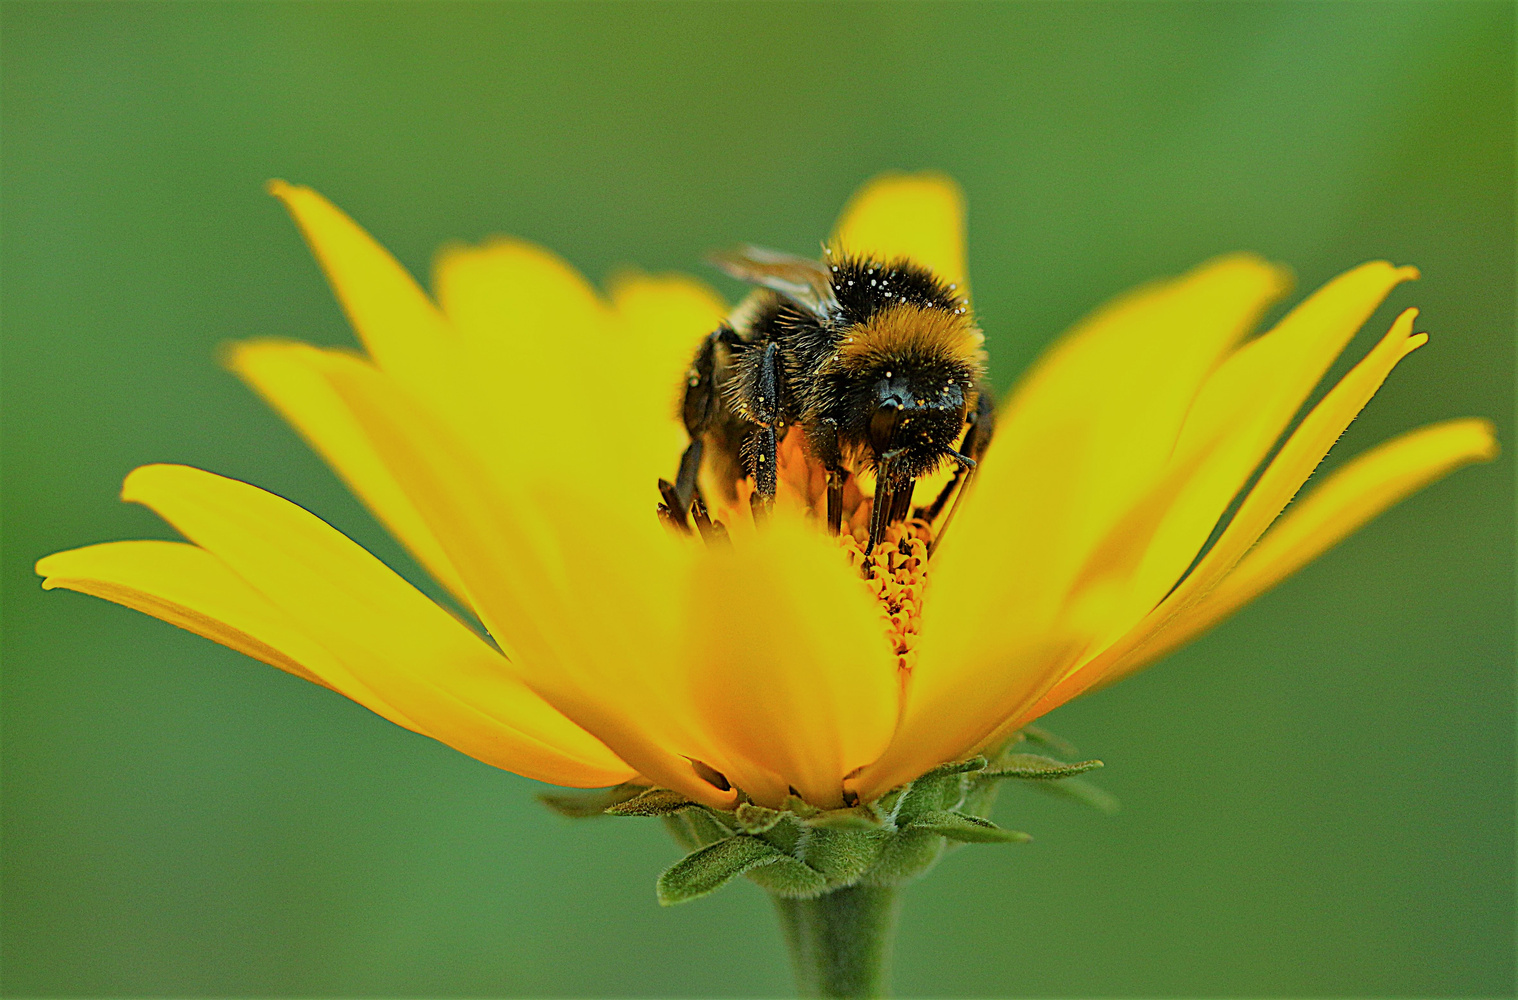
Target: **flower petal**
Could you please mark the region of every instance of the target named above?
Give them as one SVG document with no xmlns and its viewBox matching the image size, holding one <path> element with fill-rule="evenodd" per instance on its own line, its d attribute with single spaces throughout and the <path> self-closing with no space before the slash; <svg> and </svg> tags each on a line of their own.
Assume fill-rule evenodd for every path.
<svg viewBox="0 0 1518 1000">
<path fill-rule="evenodd" d="M 1401 500 L 1469 463 L 1492 461 L 1498 453 L 1494 426 L 1485 419 L 1467 418 L 1441 422 L 1399 436 L 1364 453 L 1342 466 L 1291 507 L 1217 586 L 1176 617 L 1141 654 L 1128 658 L 1115 673 L 1123 677 L 1157 660 L 1201 634 L 1344 539 L 1355 530 Z"/>
<path fill-rule="evenodd" d="M 366 363 L 343 352 L 325 351 L 300 342 L 265 340 L 234 344 L 227 351 L 227 363 L 311 444 L 369 510 L 441 584 L 466 604 L 468 599 L 457 573 L 429 529 L 376 454 L 363 431 L 321 373 L 323 363 Z"/>
<path fill-rule="evenodd" d="M 455 341 L 454 333 L 422 289 L 392 255 L 349 217 L 313 189 L 276 180 L 269 183 L 268 190 L 285 205 L 327 277 L 341 305 L 369 353 L 382 368 L 400 373 L 430 370 L 437 347 Z"/>
<path fill-rule="evenodd" d="M 337 690 L 393 722 L 412 729 L 416 727 L 353 678 L 324 648 L 310 639 L 288 617 L 213 556 L 198 547 L 180 542 L 148 540 L 112 542 L 56 553 L 39 561 L 35 567 L 45 589 L 68 589 L 98 597 L 149 614 L 314 683 Z"/>
<path fill-rule="evenodd" d="M 683 374 L 702 337 L 720 323 L 726 308 L 711 290 L 689 278 L 626 276 L 617 281 L 610 304 L 564 260 L 531 242 L 502 238 L 480 247 L 452 247 L 439 255 L 434 276 L 439 299 L 481 375 L 482 393 L 501 428 L 539 445 L 533 460 L 515 466 L 514 477 L 532 476 L 562 487 L 572 478 L 630 505 L 646 506 L 656 495 L 652 486 L 660 472 L 672 476 L 674 463 L 688 441 L 677 418 Z M 598 441 L 615 432 L 619 444 L 588 463 L 582 450 L 564 443 Z"/>
<path fill-rule="evenodd" d="M 1239 349 L 1207 379 L 1183 425 L 1172 462 L 1178 466 L 1201 458 L 1196 471 L 1177 492 L 1155 530 L 1129 588 L 1132 608 L 1141 614 L 1168 593 L 1195 558 L 1226 509 L 1263 460 L 1334 359 L 1392 289 L 1401 282 L 1417 276 L 1417 270 L 1374 261 L 1337 277 L 1291 311 L 1272 331 Z M 1345 417 L 1341 430 L 1365 403 L 1362 398 Z M 1297 488 L 1312 466 L 1290 488 Z"/>
<path fill-rule="evenodd" d="M 897 722 L 900 684 L 876 603 L 835 546 L 812 527 L 777 511 L 763 534 L 749 543 L 707 547 L 698 561 L 689 589 L 688 662 L 701 665 L 696 681 L 697 701 L 713 737 L 730 760 L 752 762 L 782 779 L 766 799 L 743 772 L 727 775 L 762 804 L 782 808 L 789 785 L 817 807 L 841 807 L 844 776 L 881 756 Z"/>
<path fill-rule="evenodd" d="M 944 644 L 925 639 L 907 688 L 901 720 L 886 751 L 847 784 L 866 802 L 942 763 L 964 758 L 984 744 L 988 736 L 1025 705 L 1034 702 L 1068 667 L 1088 642 L 1085 636 L 1068 634 L 1055 622 L 1040 632 L 1032 629 L 1021 643 L 1000 642 L 994 649 L 978 649 L 973 660 L 954 660 L 955 652 L 943 652 Z"/>
<path fill-rule="evenodd" d="M 850 253 L 867 253 L 888 260 L 906 256 L 932 270 L 945 282 L 957 283 L 962 291 L 968 292 L 965 246 L 965 198 L 962 190 L 952 178 L 938 172 L 894 173 L 881 174 L 858 189 L 843 209 L 834 231 L 833 244 Z"/>
<path fill-rule="evenodd" d="M 618 444 L 629 449 L 629 460 L 647 476 L 661 474 L 672 479 L 676 464 L 689 439 L 679 414 L 688 370 L 703 338 L 719 326 L 728 312 L 725 302 L 708 286 L 683 274 L 654 275 L 626 272 L 611 281 L 610 294 L 621 328 L 619 339 L 623 349 L 616 357 L 616 382 L 608 397 L 617 400 L 618 423 L 629 428 Z"/>
<path fill-rule="evenodd" d="M 927 767 L 976 748 L 1008 715 L 1022 712 L 1065 672 L 1109 619 L 1072 616 L 1065 596 L 1096 547 L 1135 501 L 1164 480 L 1173 446 L 1197 393 L 1224 353 L 1244 336 L 1288 281 L 1282 271 L 1256 258 L 1242 255 L 1209 262 L 1185 276 L 1135 292 L 1083 322 L 1042 360 L 999 416 L 996 437 L 951 530 L 934 556 L 934 594 L 925 611 L 921 657 L 909 690 L 902 729 L 887 758 L 916 759 L 906 745 L 925 748 L 937 737 L 911 733 L 914 719 L 953 718 L 963 723 Z"/>
<path fill-rule="evenodd" d="M 1411 333 L 1416 309 L 1403 312 L 1383 340 L 1318 403 L 1284 444 L 1214 544 L 1187 575 L 1157 602 L 1146 589 L 1148 582 L 1140 576 L 1124 599 L 1124 610 L 1113 616 L 1116 623 L 1147 600 L 1151 609 L 1133 625 L 1097 644 L 1100 652 L 1057 684 L 1022 720 L 1027 721 L 1082 692 L 1137 659 L 1150 660 L 1143 651 L 1160 641 L 1174 619 L 1216 587 L 1273 521 L 1402 357 L 1426 341 L 1426 335 Z"/>
<path fill-rule="evenodd" d="M 977 485 L 977 504 L 990 509 L 1005 531 L 1043 530 L 1049 515 L 1069 520 L 1065 573 L 1080 563 L 1091 546 L 1162 476 L 1184 422 L 1205 380 L 1291 282 L 1285 270 L 1243 253 L 1207 262 L 1181 277 L 1152 283 L 1106 305 L 1062 337 L 1038 362 L 1008 398 L 998 416 L 995 441 Z M 1044 502 L 1048 508 L 1022 514 L 1005 507 Z M 1041 483 L 1039 494 L 1029 494 L 1029 481 Z M 1020 525 L 1019 517 L 1038 518 Z"/>
<path fill-rule="evenodd" d="M 493 366 L 501 377 L 511 378 L 514 393 L 534 393 L 540 387 L 521 377 L 527 373 L 549 373 L 561 369 L 566 353 L 597 349 L 610 335 L 610 312 L 594 288 L 575 268 L 547 249 L 524 240 L 500 237 L 480 246 L 453 245 L 441 250 L 435 261 L 433 283 L 438 302 L 460 336 L 483 362 Z M 542 388 L 557 387 L 551 380 Z"/>
<path fill-rule="evenodd" d="M 691 705 L 686 664 L 670 652 L 678 648 L 678 599 L 685 549 L 671 544 L 652 516 L 641 517 L 614 506 L 596 506 L 571 487 L 534 503 L 521 483 L 506 484 L 495 478 L 466 444 L 376 371 L 332 370 L 328 377 L 362 423 L 384 460 L 429 524 L 462 576 L 485 623 L 528 685 L 571 719 L 595 734 L 645 777 L 711 805 L 729 807 L 735 796 L 704 781 L 691 765 L 691 757 L 722 769 L 700 737 L 699 719 Z"/>
<path fill-rule="evenodd" d="M 482 409 L 489 409 L 495 424 L 534 448 L 533 459 L 518 466 L 519 473 L 562 482 L 565 477 L 595 476 L 600 473 L 563 442 L 586 440 L 602 432 L 606 419 L 602 408 L 584 402 L 614 397 L 615 359 L 606 356 L 617 347 L 612 314 L 593 287 L 563 259 L 527 241 L 501 238 L 479 247 L 452 246 L 439 253 L 434 266 L 434 284 L 441 306 L 457 330 L 478 381 Z"/>
<path fill-rule="evenodd" d="M 378 695 L 430 735 L 489 764 L 559 784 L 598 786 L 624 781 L 633 772 L 591 736 L 560 715 L 515 679 L 505 660 L 464 626 L 346 537 L 292 503 L 243 483 L 184 466 L 157 465 L 139 468 L 126 478 L 122 498 L 149 506 L 271 602 Z"/>
</svg>

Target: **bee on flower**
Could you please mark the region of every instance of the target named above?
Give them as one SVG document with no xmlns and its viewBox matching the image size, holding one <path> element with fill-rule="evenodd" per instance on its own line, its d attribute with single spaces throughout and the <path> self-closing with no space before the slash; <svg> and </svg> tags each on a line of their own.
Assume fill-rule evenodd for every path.
<svg viewBox="0 0 1518 1000">
<path fill-rule="evenodd" d="M 274 183 L 363 343 L 362 353 L 273 339 L 233 345 L 227 362 L 307 439 L 464 613 L 441 607 L 338 531 L 289 500 L 212 472 L 176 465 L 145 465 L 126 477 L 122 498 L 151 507 L 187 540 L 109 542 L 47 556 L 37 564 L 45 587 L 72 589 L 133 607 L 347 696 L 387 719 L 497 767 L 558 786 L 656 791 L 675 809 L 702 809 L 721 829 L 692 843 L 741 842 L 762 867 L 811 862 L 773 836 L 773 817 L 858 812 L 882 830 L 903 826 L 912 781 L 982 769 L 1023 728 L 1067 700 L 1136 672 L 1203 632 L 1407 495 L 1497 449 L 1489 422 L 1460 418 L 1411 431 L 1349 461 L 1298 498 L 1302 485 L 1400 360 L 1426 341 L 1409 308 L 1344 377 L 1301 413 L 1335 358 L 1412 268 L 1367 262 L 1312 292 L 1263 334 L 1255 326 L 1290 285 L 1283 268 L 1249 255 L 1226 256 L 1135 290 L 1081 320 L 998 402 L 987 389 L 965 262 L 963 197 L 950 179 L 924 174 L 880 176 L 846 205 L 825 256 L 814 262 L 748 251 L 728 266 L 764 289 L 737 312 L 689 277 L 624 275 L 602 294 L 551 252 L 515 239 L 442 251 L 430 294 L 357 224 L 311 189 Z M 911 813 L 939 835 L 977 819 L 960 796 Z M 845 282 L 873 279 L 890 269 L 899 298 L 862 303 Z M 813 895 L 865 876 L 865 869 L 804 884 Z"/>
</svg>

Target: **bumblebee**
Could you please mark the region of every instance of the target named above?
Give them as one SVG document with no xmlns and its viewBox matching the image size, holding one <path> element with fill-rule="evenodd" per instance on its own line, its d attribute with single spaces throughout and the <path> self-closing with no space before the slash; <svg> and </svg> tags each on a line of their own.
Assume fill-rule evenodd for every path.
<svg viewBox="0 0 1518 1000">
<path fill-rule="evenodd" d="M 689 438 L 674 481 L 659 480 L 661 517 L 689 532 L 692 516 L 704 532 L 711 526 L 698 483 L 704 461 L 711 479 L 734 500 L 738 481 L 748 476 L 754 487 L 751 500 L 756 519 L 771 508 L 777 489 L 777 446 L 790 433 L 803 433 L 805 453 L 826 471 L 827 523 L 831 534 L 840 532 L 846 482 L 863 471 L 874 475 L 875 487 L 869 522 L 869 553 L 890 524 L 912 516 L 916 481 L 954 462 L 952 480 L 916 515 L 935 520 L 950 499 L 961 494 L 989 442 L 995 421 L 992 397 L 986 387 L 984 342 L 962 291 L 910 259 L 885 260 L 830 249 L 817 261 L 754 246 L 712 256 L 717 267 L 757 288 L 725 322 L 703 340 L 686 374 L 680 412 Z"/>
</svg>

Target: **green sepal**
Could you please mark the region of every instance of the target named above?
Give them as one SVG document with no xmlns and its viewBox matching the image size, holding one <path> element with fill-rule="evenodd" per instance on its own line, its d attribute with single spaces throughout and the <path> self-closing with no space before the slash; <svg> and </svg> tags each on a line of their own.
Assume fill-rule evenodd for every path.
<svg viewBox="0 0 1518 1000">
<path fill-rule="evenodd" d="M 941 765 L 923 774 L 905 786 L 894 808 L 894 820 L 901 826 L 909 825 L 915 818 L 926 813 L 958 808 L 963 802 L 974 775 L 988 766 L 985 758 L 978 756 L 969 760 Z"/>
<path fill-rule="evenodd" d="M 608 815 L 644 817 L 669 815 L 697 805 L 681 793 L 667 789 L 657 788 L 650 788 L 636 796 L 616 803 L 605 809 Z"/>
<path fill-rule="evenodd" d="M 889 834 L 883 830 L 814 828 L 798 842 L 798 855 L 808 866 L 822 873 L 830 886 L 848 885 L 855 882 L 879 860 Z"/>
<path fill-rule="evenodd" d="M 539 793 L 536 797 L 539 802 L 561 815 L 571 818 L 591 818 L 603 815 L 608 808 L 638 796 L 647 790 L 647 786 L 624 784 L 608 788 L 577 792 Z"/>
<path fill-rule="evenodd" d="M 784 811 L 793 815 L 799 819 L 804 820 L 820 814 L 823 810 L 808 803 L 793 792 L 786 799 Z"/>
<path fill-rule="evenodd" d="M 1018 843 L 1031 841 L 1033 837 L 1023 832 L 1004 829 L 987 819 L 954 811 L 939 811 L 925 814 L 913 821 L 912 828 L 929 832 L 960 842 L 971 843 Z"/>
<path fill-rule="evenodd" d="M 976 776 L 979 780 L 1015 779 L 1054 780 L 1070 777 L 1103 767 L 1103 762 L 1095 759 L 1074 763 L 1067 763 L 1035 754 L 1018 753 L 1006 755 L 996 769 L 980 771 Z"/>
<path fill-rule="evenodd" d="M 874 866 L 861 877 L 860 884 L 878 886 L 899 886 L 920 877 L 932 868 L 942 856 L 946 847 L 945 837 L 931 831 L 917 828 L 908 828 L 900 831 L 886 841 Z"/>
<path fill-rule="evenodd" d="M 873 830 L 881 828 L 883 821 L 881 816 L 868 805 L 860 805 L 852 807 L 821 811 L 800 820 L 803 825 L 812 828 L 832 830 Z"/>
<path fill-rule="evenodd" d="M 1103 789 L 1083 779 L 1071 778 L 1062 781 L 1046 782 L 1036 782 L 1031 786 L 1047 793 L 1074 800 L 1110 815 L 1119 811 L 1120 804 L 1117 798 Z"/>
<path fill-rule="evenodd" d="M 659 817 L 677 842 L 689 852 L 731 837 L 737 831 L 720 821 L 717 816 L 705 807 L 692 806 L 682 810 L 665 813 Z"/>
<path fill-rule="evenodd" d="M 717 890 L 734 878 L 760 867 L 783 866 L 786 870 L 776 883 L 784 882 L 792 892 L 809 890 L 815 895 L 825 889 L 825 881 L 821 873 L 811 872 L 810 878 L 800 875 L 795 869 L 807 869 L 805 865 L 763 840 L 747 835 L 738 835 L 717 842 L 687 855 L 660 875 L 656 888 L 659 905 L 669 906 L 693 900 Z"/>
<path fill-rule="evenodd" d="M 915 780 L 933 779 L 951 775 L 956 775 L 981 771 L 988 767 L 988 759 L 980 754 L 965 760 L 942 764 L 926 772 Z"/>
<path fill-rule="evenodd" d="M 988 818 L 1004 779 L 1032 779 L 1034 788 L 1082 801 L 1109 812 L 1116 808 L 1115 798 L 1074 776 L 1102 766 L 1096 759 L 1071 763 L 1036 754 L 1011 752 L 1029 741 L 1055 746 L 1058 738 L 1023 731 L 988 755 L 943 764 L 871 801 L 837 809 L 821 809 L 792 794 L 776 809 L 741 799 L 731 811 L 708 808 L 667 789 L 624 789 L 606 811 L 614 815 L 659 816 L 688 854 L 659 877 L 658 898 L 666 906 L 707 895 L 742 874 L 779 899 L 809 899 L 853 886 L 889 889 L 908 883 L 929 871 L 949 849 L 968 843 L 1018 843 L 1032 840 L 1028 834 L 1000 827 Z M 617 789 L 593 794 L 612 797 Z"/>
<path fill-rule="evenodd" d="M 707 843 L 699 840 L 688 819 L 688 813 L 673 813 L 660 817 L 667 830 L 679 846 L 688 852 L 696 850 Z"/>
<path fill-rule="evenodd" d="M 742 802 L 736 807 L 735 816 L 737 824 L 743 832 L 756 835 L 764 833 L 770 830 L 786 817 L 787 813 L 748 802 Z"/>
<path fill-rule="evenodd" d="M 759 864 L 745 873 L 747 877 L 771 894 L 785 898 L 814 898 L 828 890 L 828 881 L 824 875 L 808 865 L 785 853 L 777 850 L 777 857 L 772 861 Z"/>
<path fill-rule="evenodd" d="M 1063 756 L 1077 756 L 1079 752 L 1073 744 L 1040 727 L 1029 725 L 1022 728 L 1018 735 L 1023 740 L 1041 745 Z"/>
<path fill-rule="evenodd" d="M 1001 782 L 994 780 L 979 780 L 979 775 L 974 775 L 968 783 L 969 787 L 962 802 L 956 807 L 956 811 L 989 819 L 1001 788 Z"/>
</svg>

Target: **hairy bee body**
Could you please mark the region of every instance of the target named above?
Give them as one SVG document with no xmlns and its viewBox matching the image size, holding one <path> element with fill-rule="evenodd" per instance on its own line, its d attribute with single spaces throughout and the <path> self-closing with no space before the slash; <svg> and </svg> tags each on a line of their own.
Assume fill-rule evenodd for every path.
<svg viewBox="0 0 1518 1000">
<path fill-rule="evenodd" d="M 775 497 L 777 444 L 796 429 L 805 435 L 805 451 L 828 471 L 830 528 L 838 530 L 841 488 L 848 476 L 868 470 L 877 480 L 870 533 L 910 513 L 915 482 L 951 460 L 971 469 L 989 437 L 992 414 L 983 383 L 986 367 L 981 335 L 959 290 L 913 262 L 831 253 L 820 263 L 750 248 L 719 261 L 732 273 L 761 285 L 700 347 L 687 374 L 681 414 L 691 439 L 675 484 L 661 483 L 670 517 L 681 525 L 696 495 L 696 478 L 704 460 L 714 481 L 732 498 L 739 480 L 751 476 L 761 506 Z"/>
</svg>

